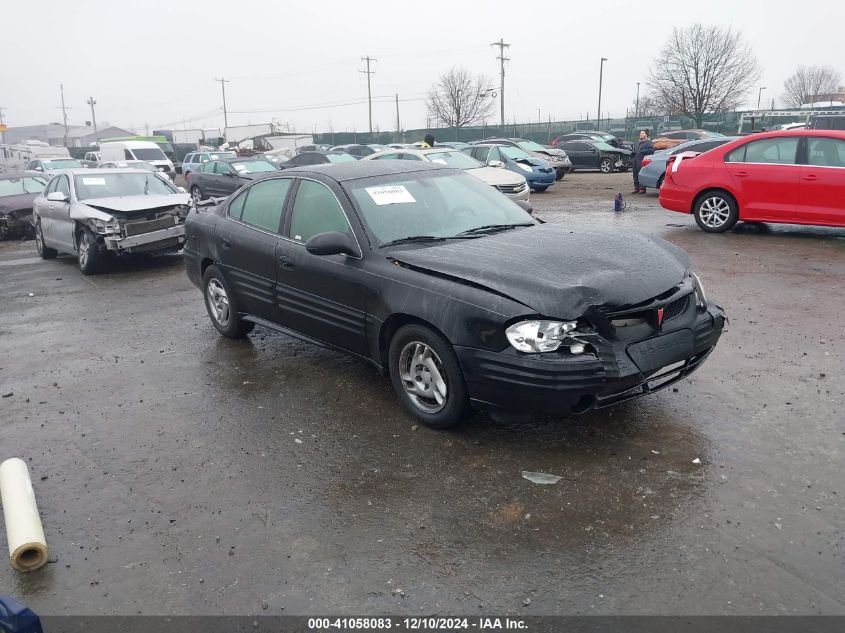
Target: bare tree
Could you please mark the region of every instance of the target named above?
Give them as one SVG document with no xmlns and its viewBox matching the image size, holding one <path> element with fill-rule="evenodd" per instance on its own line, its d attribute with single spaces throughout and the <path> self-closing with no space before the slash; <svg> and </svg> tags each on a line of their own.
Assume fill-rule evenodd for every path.
<svg viewBox="0 0 845 633">
<path fill-rule="evenodd" d="M 783 100 L 786 107 L 800 108 L 803 104 L 829 100 L 841 84 L 841 73 L 829 66 L 799 66 L 796 71 L 784 83 L 784 91 Z"/>
<path fill-rule="evenodd" d="M 639 102 L 635 99 L 630 106 L 629 111 L 632 116 L 647 117 L 653 117 L 671 113 L 656 97 L 650 94 L 644 94 L 639 96 Z"/>
<path fill-rule="evenodd" d="M 428 93 L 427 106 L 429 117 L 444 126 L 459 128 L 481 122 L 486 117 L 490 115 L 496 102 L 488 96 L 491 80 L 480 74 L 474 77 L 465 68 L 452 68 L 441 76 Z"/>
<path fill-rule="evenodd" d="M 696 24 L 683 29 L 675 28 L 650 69 L 649 84 L 655 97 L 669 110 L 681 113 L 695 119 L 697 126 L 701 127 L 704 114 L 734 110 L 739 106 L 750 87 L 760 78 L 760 67 L 750 48 L 745 44 L 739 32 L 714 26 Z"/>
</svg>

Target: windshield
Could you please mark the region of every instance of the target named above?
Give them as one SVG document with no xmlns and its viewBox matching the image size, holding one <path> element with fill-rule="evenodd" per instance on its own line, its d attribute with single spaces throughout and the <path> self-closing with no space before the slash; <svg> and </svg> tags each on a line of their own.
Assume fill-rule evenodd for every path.
<svg viewBox="0 0 845 633">
<path fill-rule="evenodd" d="M 139 169 L 147 171 L 158 171 L 157 168 L 149 163 L 142 161 L 137 162 L 127 163 L 126 162 L 125 166 L 130 168 Z"/>
<path fill-rule="evenodd" d="M 132 154 L 139 160 L 166 160 L 166 157 L 160 148 L 156 147 L 157 148 L 143 148 L 131 149 Z"/>
<path fill-rule="evenodd" d="M 45 160 L 44 163 L 46 169 L 54 170 L 54 169 L 77 168 L 83 167 L 82 165 L 78 160 L 72 159 L 53 159 L 51 160 Z"/>
<path fill-rule="evenodd" d="M 30 193 L 38 193 L 44 190 L 46 182 L 40 178 L 30 177 L 19 178 L 4 180 L 0 180 L 0 197 L 7 196 Z"/>
<path fill-rule="evenodd" d="M 372 236 L 381 244 L 406 237 L 421 235 L 439 237 L 451 237 L 463 232 L 487 225 L 535 223 L 527 212 L 495 189 L 470 174 L 434 171 L 429 173 L 402 174 L 355 180 L 347 185 Z"/>
<path fill-rule="evenodd" d="M 223 159 L 230 158 L 235 158 L 236 154 L 233 152 L 213 152 L 209 153 L 210 159 L 213 160 Z"/>
<path fill-rule="evenodd" d="M 249 161 L 242 161 L 230 163 L 232 168 L 239 174 L 246 173 L 253 173 L 274 172 L 278 169 L 271 163 L 264 160 L 251 160 Z"/>
<path fill-rule="evenodd" d="M 330 163 L 338 163 L 343 162 L 356 161 L 355 157 L 354 157 L 349 154 L 340 153 L 336 154 L 327 154 L 326 157 Z"/>
<path fill-rule="evenodd" d="M 510 146 L 499 146 L 499 151 L 507 157 L 513 160 L 530 159 L 531 157 L 528 153 L 521 149 L 516 147 Z"/>
<path fill-rule="evenodd" d="M 78 200 L 86 200 L 110 197 L 156 195 L 166 195 L 178 193 L 176 189 L 154 174 L 130 173 L 108 173 L 102 172 L 95 176 L 81 175 L 73 176 Z"/>
<path fill-rule="evenodd" d="M 464 153 L 452 150 L 454 151 L 448 151 L 433 153 L 428 153 L 425 155 L 428 160 L 435 163 L 441 164 L 460 169 L 475 169 L 483 166 L 480 162 L 476 160 Z"/>
<path fill-rule="evenodd" d="M 530 140 L 520 141 L 518 143 L 519 147 L 528 152 L 547 152 L 547 148 L 544 147 L 538 143 Z"/>
</svg>

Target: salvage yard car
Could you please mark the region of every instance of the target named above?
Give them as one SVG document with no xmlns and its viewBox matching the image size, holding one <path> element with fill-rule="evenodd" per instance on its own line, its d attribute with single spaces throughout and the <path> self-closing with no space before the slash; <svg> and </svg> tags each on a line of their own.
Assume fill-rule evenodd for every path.
<svg viewBox="0 0 845 633">
<path fill-rule="evenodd" d="M 670 158 L 659 196 L 660 205 L 672 211 L 692 213 L 699 227 L 710 234 L 728 231 L 739 221 L 769 222 L 844 227 L 845 221 L 845 131 L 825 130 L 791 130 L 755 134 L 726 144 L 699 155 L 687 156 L 683 152 Z"/>
<path fill-rule="evenodd" d="M 44 189 L 47 183 L 43 177 L 26 175 L 0 175 L 0 239 L 5 239 L 9 237 L 22 237 L 30 234 L 32 230 L 32 211 L 34 201 Z"/>
<path fill-rule="evenodd" d="M 195 202 L 199 202 L 209 196 L 216 197 L 224 197 L 233 193 L 242 186 L 268 173 L 277 171 L 277 166 L 261 156 L 239 158 L 228 158 L 209 161 L 202 164 L 199 170 L 195 170 L 192 175 L 190 191 L 192 197 Z"/>
<path fill-rule="evenodd" d="M 545 147 L 534 141 L 520 138 L 490 138 L 479 143 L 492 143 L 500 145 L 508 145 L 520 148 L 534 157 L 548 161 L 555 170 L 556 176 L 556 180 L 561 180 L 572 168 L 571 162 L 565 152 L 561 148 Z"/>
<path fill-rule="evenodd" d="M 476 160 L 491 167 L 503 167 L 524 177 L 532 191 L 543 192 L 556 182 L 556 173 L 550 163 L 542 159 L 536 158 L 520 148 L 509 145 L 500 145 L 484 143 L 477 143 L 465 148 L 461 151 Z"/>
<path fill-rule="evenodd" d="M 106 265 L 106 254 L 146 253 L 178 250 L 184 242 L 184 220 L 189 209 L 190 196 L 178 189 L 162 174 L 132 169 L 64 170 L 52 178 L 44 191 L 34 202 L 33 217 L 37 252 L 44 259 L 54 258 L 59 252 L 76 254 L 80 271 L 87 275 L 97 273 Z"/>
<path fill-rule="evenodd" d="M 253 183 L 210 211 L 192 211 L 187 218 L 184 258 L 188 278 L 201 289 L 212 325 L 226 338 L 244 338 L 257 324 L 360 357 L 389 375 L 402 406 L 420 421 L 437 429 L 453 426 L 474 406 L 492 411 L 582 412 L 640 396 L 673 383 L 700 367 L 718 341 L 726 318 L 721 308 L 707 298 L 683 250 L 663 240 L 628 230 L 538 223 L 518 205 L 468 173 L 422 161 L 367 161 L 287 170 Z"/>
<path fill-rule="evenodd" d="M 610 173 L 614 170 L 625 171 L 631 168 L 632 162 L 632 152 L 626 149 L 613 146 L 603 141 L 591 140 L 569 140 L 556 145 L 566 152 L 571 162 L 573 170 L 597 169 L 604 173 Z"/>
</svg>

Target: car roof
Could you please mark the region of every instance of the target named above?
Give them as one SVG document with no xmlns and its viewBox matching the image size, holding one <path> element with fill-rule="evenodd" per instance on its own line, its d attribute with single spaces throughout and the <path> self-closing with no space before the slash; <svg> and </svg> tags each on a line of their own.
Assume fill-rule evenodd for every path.
<svg viewBox="0 0 845 633">
<path fill-rule="evenodd" d="M 39 172 L 20 172 L 22 173 L 0 174 L 0 180 L 19 180 L 23 178 L 27 178 L 40 177 L 44 180 L 44 176 Z"/>
<path fill-rule="evenodd" d="M 378 161 L 370 160 L 297 167 L 284 170 L 279 174 L 300 173 L 316 173 L 333 179 L 338 182 L 343 182 L 372 177 L 430 171 L 446 171 L 461 173 L 459 170 L 424 161 L 382 160 Z"/>
<path fill-rule="evenodd" d="M 125 168 L 98 168 L 94 169 L 84 168 L 69 168 L 58 170 L 57 169 L 53 177 L 56 177 L 60 175 L 90 175 L 97 177 L 105 173 L 134 173 L 147 174 L 154 173 L 146 170 L 127 167 Z M 110 162 L 123 162 L 121 161 L 107 161 Z"/>
</svg>

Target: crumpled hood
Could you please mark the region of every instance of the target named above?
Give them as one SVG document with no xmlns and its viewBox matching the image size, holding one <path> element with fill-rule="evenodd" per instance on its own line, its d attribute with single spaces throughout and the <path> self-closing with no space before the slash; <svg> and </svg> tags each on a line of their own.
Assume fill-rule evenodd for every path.
<svg viewBox="0 0 845 633">
<path fill-rule="evenodd" d="M 181 205 L 188 205 L 191 197 L 187 194 L 178 193 L 176 194 L 147 195 L 95 198 L 80 201 L 81 203 L 94 208 L 107 211 L 124 212 L 147 211 L 153 209 Z"/>
<path fill-rule="evenodd" d="M 32 211 L 34 201 L 41 193 L 24 193 L 0 197 L 0 214 L 6 215 L 21 211 Z"/>
<path fill-rule="evenodd" d="M 481 238 L 449 242 L 442 245 L 392 253 L 392 259 L 416 268 L 465 280 L 512 298 L 544 316 L 576 320 L 593 308 L 602 306 L 612 310 L 641 303 L 670 290 L 683 281 L 689 270 L 689 258 L 682 249 L 666 241 L 633 230 L 552 224 L 545 224 L 528 228 L 511 230 Z"/>
</svg>

